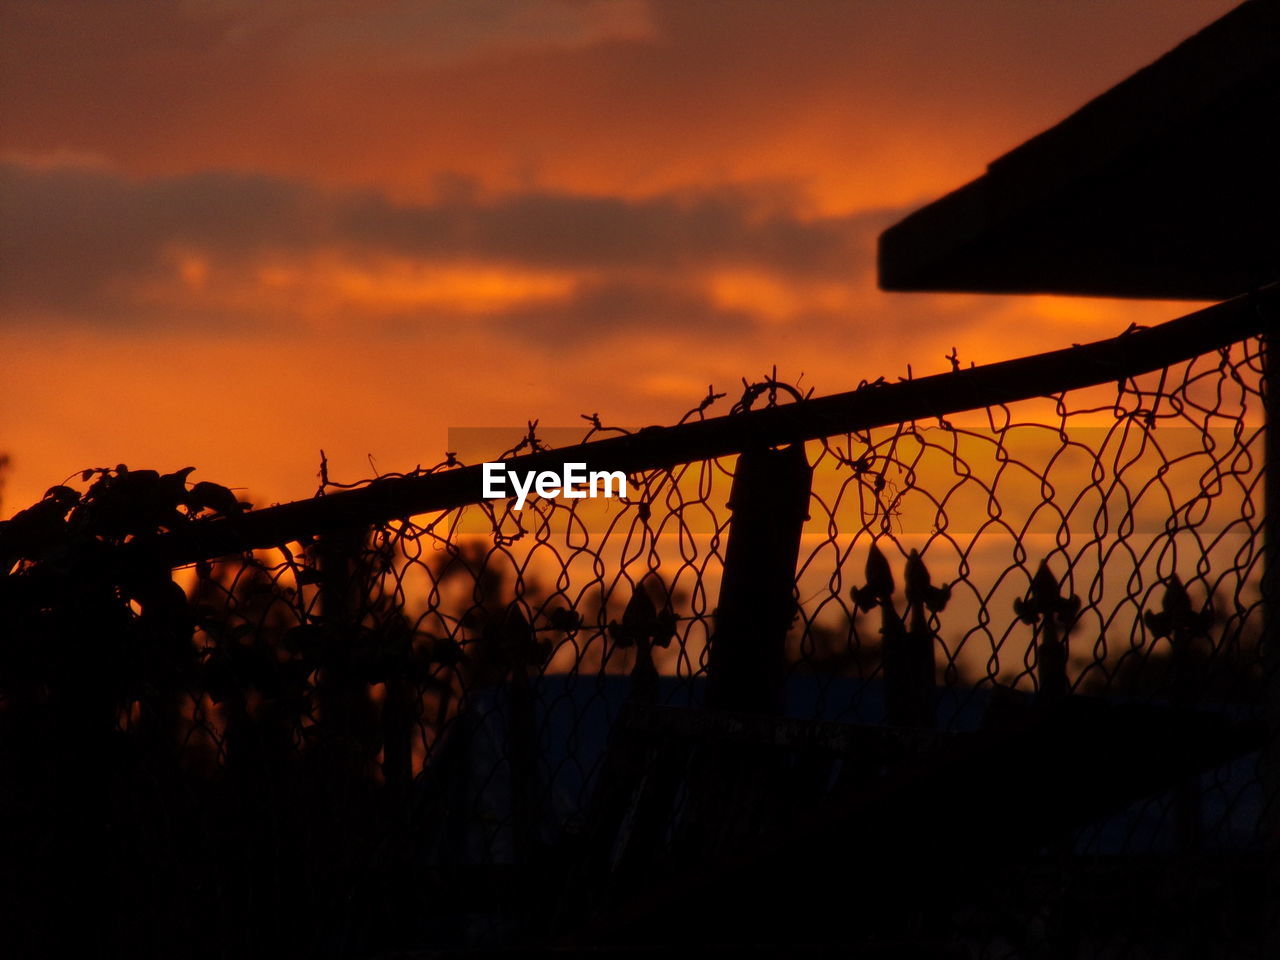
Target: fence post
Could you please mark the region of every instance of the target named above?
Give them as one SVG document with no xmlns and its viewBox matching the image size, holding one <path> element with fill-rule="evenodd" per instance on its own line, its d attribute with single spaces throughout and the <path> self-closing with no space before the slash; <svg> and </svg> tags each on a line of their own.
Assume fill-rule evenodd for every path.
<svg viewBox="0 0 1280 960">
<path fill-rule="evenodd" d="M 756 447 L 744 450 L 737 463 L 728 506 L 732 512 L 713 637 L 709 654 L 707 706 L 719 709 L 770 712 L 778 710 L 785 664 L 785 638 L 795 614 L 795 578 L 802 528 L 807 517 L 812 473 L 802 442 L 780 448 Z"/>
<path fill-rule="evenodd" d="M 1032 626 L 1036 651 L 1037 702 L 1049 704 L 1055 703 L 1066 697 L 1070 690 L 1067 674 L 1068 655 L 1067 640 L 1080 608 L 1080 598 L 1074 595 L 1064 596 L 1061 584 L 1048 565 L 1047 560 L 1042 560 L 1032 580 L 1028 597 L 1014 601 L 1015 612 L 1023 622 Z M 1034 628 L 1037 624 L 1041 627 L 1038 635 L 1034 635 Z"/>
<path fill-rule="evenodd" d="M 925 563 L 916 550 L 911 550 L 905 570 L 908 625 L 895 607 L 896 584 L 888 561 L 874 542 L 868 550 L 865 585 L 852 588 L 850 595 L 858 611 L 880 607 L 885 711 L 885 721 L 892 726 L 928 729 L 936 725 L 934 633 L 929 622 L 929 615 L 945 608 L 950 596 L 950 587 L 934 587 Z"/>
<path fill-rule="evenodd" d="M 934 587 L 927 567 L 917 551 L 912 549 L 908 557 L 905 572 L 905 592 L 910 620 L 899 636 L 891 638 L 901 644 L 899 656 L 891 658 L 889 648 L 891 637 L 885 634 L 886 716 L 891 725 L 912 726 L 923 730 L 936 727 L 936 672 L 935 645 L 937 638 L 929 622 L 929 614 L 942 612 L 950 597 L 950 587 Z M 891 664 L 903 674 L 900 678 L 893 675 Z"/>
</svg>

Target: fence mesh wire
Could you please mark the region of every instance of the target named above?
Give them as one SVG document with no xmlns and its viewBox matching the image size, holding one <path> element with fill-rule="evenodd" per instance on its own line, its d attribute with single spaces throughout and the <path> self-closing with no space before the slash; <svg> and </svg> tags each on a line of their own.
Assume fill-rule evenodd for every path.
<svg viewBox="0 0 1280 960">
<path fill-rule="evenodd" d="M 936 756 L 1064 698 L 1173 713 L 1124 713 L 1124 731 L 1043 741 L 1065 766 L 1087 751 L 1142 749 L 1169 768 L 1164 779 L 1089 788 L 1090 815 L 1058 810 L 1065 824 L 1001 860 L 1007 837 L 973 838 L 1000 869 L 970 892 L 970 864 L 950 862 L 950 890 L 910 922 L 963 956 L 1174 956 L 1190 942 L 1214 955 L 1247 954 L 1257 929 L 1262 792 L 1253 729 L 1261 710 L 1262 374 L 1260 341 L 1252 338 L 1144 376 L 926 422 L 904 422 L 806 444 L 812 479 L 774 716 L 758 727 L 701 720 L 732 512 L 727 506 L 737 458 L 693 461 L 632 476 L 621 499 L 497 501 L 312 535 L 273 548 L 117 583 L 94 551 L 166 519 L 133 512 L 115 529 L 102 520 L 127 473 L 93 471 L 59 503 L 73 533 L 53 555 L 21 562 L 15 582 L 52 568 L 80 585 L 34 605 L 7 594 L 3 705 L 10 782 L 43 785 L 9 790 L 17 852 L 63 868 L 87 862 L 88 824 L 110 823 L 108 851 L 70 885 L 100 902 L 106 884 L 119 937 L 185 944 L 175 954 L 368 953 L 414 945 L 500 945 L 572 930 L 627 884 L 627 872 L 721 856 L 796 815 L 882 782 L 909 756 Z M 926 705 L 896 716 L 891 644 L 923 635 L 910 668 Z M 943 795 L 931 815 L 951 834 L 1000 829 Z M 7 870 L 4 898 L 15 915 L 48 913 L 41 893 Z M 806 401 L 770 378 L 749 388 L 744 406 Z M 839 928 L 844 939 L 904 937 L 850 911 Z M 722 787 L 708 795 L 694 768 L 710 743 Z M 1030 758 L 1009 749 L 992 760 L 1013 785 Z M 1213 719 L 1213 750 L 1200 750 L 1187 710 Z M 185 514 L 214 513 L 222 505 L 193 501 L 184 475 Z M 885 823 L 845 825 L 854 848 Z M 794 867 L 822 876 L 820 849 Z M 1150 729 L 1191 731 L 1171 746 Z M 1194 771 L 1174 763 L 1177 753 L 1195 754 Z M 716 413 L 712 395 L 689 418 Z M 509 454 L 537 445 L 536 430 Z M 595 419 L 587 438 L 611 432 Z"/>
</svg>

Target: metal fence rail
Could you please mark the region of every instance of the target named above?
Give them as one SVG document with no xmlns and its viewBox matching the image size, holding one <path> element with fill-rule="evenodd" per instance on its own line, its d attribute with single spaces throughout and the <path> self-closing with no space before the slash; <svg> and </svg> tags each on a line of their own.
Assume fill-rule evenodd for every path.
<svg viewBox="0 0 1280 960">
<path fill-rule="evenodd" d="M 750 387 L 729 416 L 709 417 L 713 396 L 672 427 L 613 434 L 595 421 L 584 445 L 511 455 L 512 469 L 550 470 L 569 460 L 629 473 L 629 496 L 611 501 L 532 499 L 524 511 L 480 498 L 479 468 L 451 463 L 280 506 L 244 512 L 223 489 L 144 471 L 95 470 L 0 529 L 13 573 L 0 579 L 0 738 L 11 861 L 0 900 L 36 934 L 13 945 L 28 952 L 68 936 L 44 890 L 95 905 L 122 943 L 184 945 L 169 955 L 366 954 L 421 946 L 847 943 L 969 956 L 1252 955 L 1261 936 L 1271 773 L 1263 535 L 1268 513 L 1265 335 L 1277 309 L 1271 288 L 1154 328 L 1048 354 L 812 398 L 771 380 Z"/>
<path fill-rule="evenodd" d="M 774 407 L 714 418 L 688 417 L 678 425 L 599 439 L 574 447 L 530 453 L 512 459 L 512 470 L 558 469 L 565 460 L 588 460 L 594 468 L 632 473 L 734 455 L 751 446 L 815 440 L 908 421 L 929 419 L 1090 386 L 1123 381 L 1219 348 L 1260 332 L 1266 318 L 1274 313 L 1280 293 L 1270 286 L 1248 296 L 1229 301 L 1150 329 L 1131 328 L 1120 337 L 994 364 L 911 380 L 865 382 L 855 391 L 807 400 L 803 405 Z M 481 498 L 480 467 L 463 465 L 453 469 L 384 476 L 361 487 L 170 532 L 157 540 L 156 549 L 171 566 L 301 540 L 337 525 L 377 523 L 477 503 Z"/>
</svg>

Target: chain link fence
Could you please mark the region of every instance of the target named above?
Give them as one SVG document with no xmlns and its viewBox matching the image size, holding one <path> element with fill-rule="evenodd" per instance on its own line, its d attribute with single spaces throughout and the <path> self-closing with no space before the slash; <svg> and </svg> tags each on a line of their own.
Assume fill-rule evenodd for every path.
<svg viewBox="0 0 1280 960">
<path fill-rule="evenodd" d="M 995 366 L 913 380 L 865 383 L 849 394 L 816 399 L 767 376 L 731 408 L 713 392 L 674 427 L 631 432 L 588 418 L 585 446 L 546 450 L 534 425 L 504 457 L 513 467 L 581 460 L 628 472 L 627 495 L 612 499 L 482 500 L 476 472 L 451 456 L 435 468 L 344 487 L 327 478 L 312 502 L 249 511 L 221 486 L 125 467 L 91 470 L 4 525 L 2 691 L 7 937 L 18 953 L 46 953 L 85 934 L 164 956 L 370 955 L 556 944 L 559 949 L 857 945 L 877 956 L 1258 956 L 1267 912 L 1264 611 L 1264 320 L 1251 300 L 1094 345 Z"/>
</svg>

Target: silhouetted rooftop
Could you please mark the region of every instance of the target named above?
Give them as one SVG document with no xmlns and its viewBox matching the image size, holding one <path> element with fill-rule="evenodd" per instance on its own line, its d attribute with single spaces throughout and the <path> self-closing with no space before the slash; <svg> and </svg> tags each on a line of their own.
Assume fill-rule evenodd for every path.
<svg viewBox="0 0 1280 960">
<path fill-rule="evenodd" d="M 880 236 L 879 282 L 885 290 L 1002 293 L 1052 293 L 1201 300 L 1225 299 L 1280 277 L 1280 137 L 1280 1 L 1250 0 L 1061 121 L 990 164 L 986 174 L 906 217 Z"/>
</svg>

